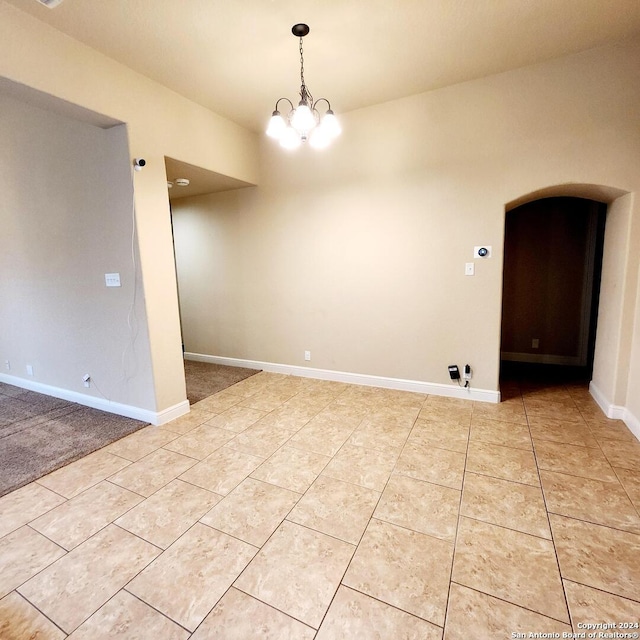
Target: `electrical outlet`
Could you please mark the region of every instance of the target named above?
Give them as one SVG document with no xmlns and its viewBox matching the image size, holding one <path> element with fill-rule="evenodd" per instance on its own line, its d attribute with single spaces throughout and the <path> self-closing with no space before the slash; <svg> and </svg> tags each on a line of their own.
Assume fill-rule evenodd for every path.
<svg viewBox="0 0 640 640">
<path fill-rule="evenodd" d="M 84 384 L 84 387 L 89 388 L 91 385 L 91 378 L 90 374 L 85 374 L 82 379 Z"/>
<path fill-rule="evenodd" d="M 533 338 L 532 341 L 531 347 L 534 349 L 538 349 L 539 347 L 539 342 L 540 342 L 538 338 Z"/>
<path fill-rule="evenodd" d="M 464 368 L 463 377 L 466 380 L 470 380 L 472 376 L 472 372 L 471 368 L 469 364 L 466 364 Z"/>
<path fill-rule="evenodd" d="M 9 360 L 5 360 L 5 366 L 6 370 L 10 370 L 11 368 L 10 362 Z"/>
<path fill-rule="evenodd" d="M 311 352 L 307 350 L 304 353 L 304 357 L 305 361 L 310 361 L 311 359 Z"/>
<path fill-rule="evenodd" d="M 105 283 L 107 287 L 121 287 L 120 275 L 119 273 L 105 273 Z"/>
<path fill-rule="evenodd" d="M 33 366 L 27 363 L 26 368 L 27 375 L 32 376 L 34 375 L 33 368 Z"/>
</svg>

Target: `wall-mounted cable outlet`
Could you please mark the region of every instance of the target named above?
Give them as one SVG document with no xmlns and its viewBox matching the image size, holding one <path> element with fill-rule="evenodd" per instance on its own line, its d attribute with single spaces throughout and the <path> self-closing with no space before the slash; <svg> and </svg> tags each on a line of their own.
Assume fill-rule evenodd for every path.
<svg viewBox="0 0 640 640">
<path fill-rule="evenodd" d="M 120 275 L 119 273 L 105 273 L 105 283 L 107 287 L 121 287 Z"/>
<path fill-rule="evenodd" d="M 89 388 L 91 385 L 91 378 L 90 374 L 85 374 L 82 379 L 84 384 L 84 387 Z"/>
<path fill-rule="evenodd" d="M 457 365 L 451 365 L 447 367 L 449 368 L 448 369 L 451 380 L 459 380 L 460 378 L 460 374 L 459 369 Z"/>
</svg>

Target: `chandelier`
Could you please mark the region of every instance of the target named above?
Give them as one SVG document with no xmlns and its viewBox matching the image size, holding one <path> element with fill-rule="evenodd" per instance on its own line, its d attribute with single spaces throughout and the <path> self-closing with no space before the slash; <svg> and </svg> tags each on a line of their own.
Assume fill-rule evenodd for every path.
<svg viewBox="0 0 640 640">
<path fill-rule="evenodd" d="M 292 27 L 292 34 L 299 38 L 300 63 L 301 67 L 300 75 L 301 79 L 300 100 L 296 108 L 288 98 L 278 98 L 267 129 L 267 135 L 279 141 L 281 146 L 288 149 L 296 148 L 308 140 L 310 145 L 315 148 L 323 148 L 329 145 L 333 139 L 340 134 L 341 128 L 328 100 L 324 98 L 314 99 L 304 80 L 303 38 L 311 31 L 307 24 L 297 24 Z M 289 109 L 284 115 L 280 112 L 278 105 L 283 101 L 289 104 Z M 321 103 L 326 103 L 326 112 L 321 116 L 317 106 Z"/>
</svg>

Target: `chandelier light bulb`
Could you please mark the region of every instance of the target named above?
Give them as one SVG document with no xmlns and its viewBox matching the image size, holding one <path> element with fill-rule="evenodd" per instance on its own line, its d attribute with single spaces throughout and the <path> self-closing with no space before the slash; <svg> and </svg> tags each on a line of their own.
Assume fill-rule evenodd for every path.
<svg viewBox="0 0 640 640">
<path fill-rule="evenodd" d="M 316 125 L 316 120 L 311 110 L 307 104 L 303 102 L 301 102 L 295 110 L 291 119 L 291 126 L 300 133 L 311 131 Z"/>
<path fill-rule="evenodd" d="M 301 145 L 301 138 L 299 134 L 296 130 L 289 126 L 285 128 L 280 138 L 280 144 L 283 148 L 288 149 L 294 149 Z"/>
<path fill-rule="evenodd" d="M 341 132 L 341 127 L 338 120 L 332 110 L 329 109 L 326 113 L 322 119 L 322 127 L 326 132 L 330 139 L 336 138 Z"/>
<path fill-rule="evenodd" d="M 309 144 L 315 149 L 322 149 L 328 147 L 331 142 L 332 138 L 328 133 L 322 122 L 319 127 L 318 125 L 311 133 L 309 140 Z"/>
<path fill-rule="evenodd" d="M 266 132 L 267 135 L 275 139 L 279 140 L 283 134 L 287 126 L 285 121 L 280 112 L 276 110 L 273 113 L 268 125 Z"/>
</svg>

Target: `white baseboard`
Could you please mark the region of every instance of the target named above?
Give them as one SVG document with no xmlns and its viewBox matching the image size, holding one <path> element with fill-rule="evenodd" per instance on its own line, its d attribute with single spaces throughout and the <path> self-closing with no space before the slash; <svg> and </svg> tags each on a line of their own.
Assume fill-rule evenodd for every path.
<svg viewBox="0 0 640 640">
<path fill-rule="evenodd" d="M 160 412 L 153 411 L 134 406 L 110 401 L 104 398 L 92 396 L 10 375 L 0 373 L 0 382 L 69 401 L 82 405 L 149 423 L 155 425 L 160 425 L 189 412 L 189 402 L 186 400 Z"/>
<path fill-rule="evenodd" d="M 257 361 L 223 357 L 187 352 L 183 356 L 188 360 L 206 362 L 223 365 L 256 369 L 276 373 L 369 386 L 457 398 L 493 403 L 500 403 L 500 392 L 488 390 L 460 387 L 456 385 L 450 385 L 376 376 L 365 374 L 361 374 Z"/>
<path fill-rule="evenodd" d="M 622 420 L 637 439 L 640 440 L 640 421 L 628 408 L 609 402 L 604 393 L 591 381 L 589 385 L 589 389 L 590 393 L 596 402 L 600 407 L 608 418 Z"/>
<path fill-rule="evenodd" d="M 607 417 L 611 418 L 610 412 L 613 405 L 610 403 L 602 391 L 597 387 L 593 381 L 589 382 L 589 391 L 591 395 Z"/>
<path fill-rule="evenodd" d="M 153 422 L 152 420 L 151 423 L 158 426 L 162 425 L 190 412 L 190 404 L 188 400 L 185 400 L 181 402 L 155 414 L 156 418 Z"/>
</svg>

